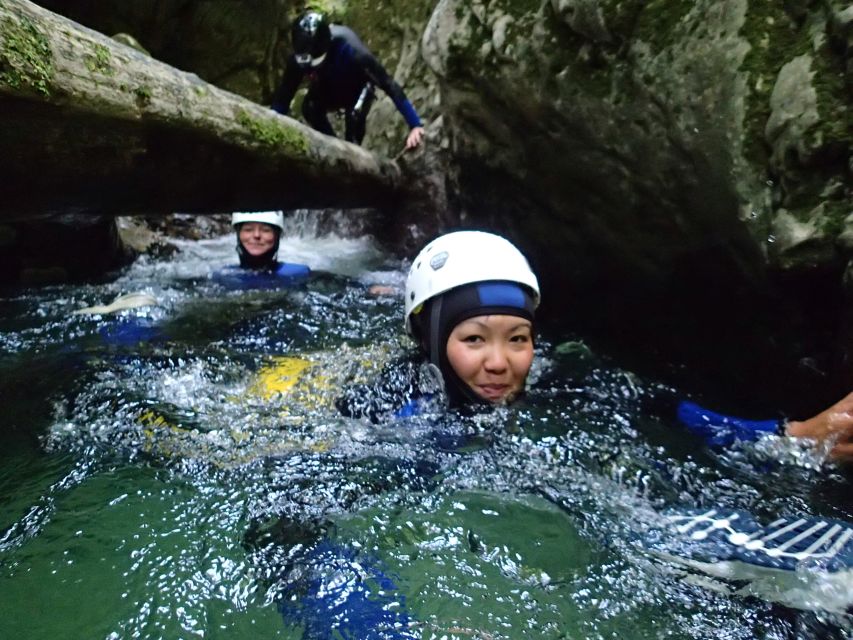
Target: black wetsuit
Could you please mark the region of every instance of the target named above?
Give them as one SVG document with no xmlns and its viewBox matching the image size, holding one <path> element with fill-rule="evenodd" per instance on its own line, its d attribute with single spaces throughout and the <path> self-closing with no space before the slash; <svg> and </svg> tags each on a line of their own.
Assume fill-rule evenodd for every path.
<svg viewBox="0 0 853 640">
<path fill-rule="evenodd" d="M 336 400 L 336 407 L 344 416 L 356 418 L 366 418 L 375 423 L 379 423 L 385 420 L 415 415 L 422 409 L 419 405 L 423 401 L 434 401 L 440 404 L 444 401 L 440 396 L 441 383 L 430 370 L 422 358 L 409 356 L 397 359 L 387 364 L 372 383 L 349 385 Z"/>
<path fill-rule="evenodd" d="M 287 116 L 294 96 L 303 79 L 309 78 L 310 86 L 302 106 L 302 113 L 307 123 L 315 129 L 330 136 L 335 134 L 326 114 L 330 111 L 341 109 L 346 111 L 346 126 L 345 139 L 359 144 L 364 137 L 366 117 L 374 98 L 373 87 L 377 86 L 388 94 L 411 128 L 422 126 L 419 117 L 403 91 L 353 31 L 347 27 L 333 24 L 331 28 L 331 43 L 325 59 L 318 67 L 300 68 L 292 55 L 288 60 L 284 76 L 273 98 L 272 109 Z"/>
</svg>

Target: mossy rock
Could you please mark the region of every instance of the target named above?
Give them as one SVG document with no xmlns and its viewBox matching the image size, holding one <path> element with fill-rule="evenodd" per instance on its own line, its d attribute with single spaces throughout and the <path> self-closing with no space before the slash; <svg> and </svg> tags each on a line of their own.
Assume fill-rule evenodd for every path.
<svg viewBox="0 0 853 640">
<path fill-rule="evenodd" d="M 266 118 L 255 117 L 240 108 L 235 115 L 238 122 L 248 130 L 254 140 L 260 145 L 270 147 L 285 147 L 298 154 L 306 154 L 309 149 L 309 144 L 305 135 L 295 128 L 277 121 L 278 115 L 271 115 Z"/>
<path fill-rule="evenodd" d="M 45 96 L 49 96 L 54 72 L 53 57 L 47 37 L 27 17 L 21 17 L 16 21 L 5 17 L 0 24 L 0 83 L 16 90 L 29 89 Z"/>
</svg>

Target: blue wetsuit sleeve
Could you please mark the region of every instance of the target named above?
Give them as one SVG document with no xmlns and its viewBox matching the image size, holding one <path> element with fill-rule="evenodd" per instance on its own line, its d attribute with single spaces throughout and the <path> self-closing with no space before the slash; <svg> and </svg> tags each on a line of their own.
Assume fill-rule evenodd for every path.
<svg viewBox="0 0 853 640">
<path fill-rule="evenodd" d="M 274 272 L 277 277 L 281 278 L 295 280 L 306 278 L 311 275 L 311 270 L 307 265 L 296 263 L 287 263 L 283 262 L 278 264 Z"/>
<path fill-rule="evenodd" d="M 419 412 L 419 403 L 417 399 L 412 399 L 398 409 L 393 414 L 395 418 L 406 418 L 416 416 Z"/>
<path fill-rule="evenodd" d="M 737 440 L 746 441 L 753 441 L 770 434 L 784 434 L 784 421 L 779 419 L 763 420 L 752 420 L 720 414 L 709 410 L 695 403 L 688 401 L 680 401 L 677 407 L 676 414 L 678 421 L 684 425 L 692 432 L 702 437 L 709 444 L 713 446 L 729 446 Z"/>
<path fill-rule="evenodd" d="M 390 97 L 410 128 L 421 127 L 422 123 L 416 111 L 400 86 L 387 72 L 375 57 L 367 51 L 355 51 L 357 63 L 364 69 L 366 75 L 374 84 L 382 89 Z"/>
<path fill-rule="evenodd" d="M 304 72 L 300 69 L 291 56 L 288 60 L 282 80 L 273 97 L 271 108 L 281 114 L 288 115 L 290 110 L 290 105 L 301 82 L 304 76 Z"/>
</svg>

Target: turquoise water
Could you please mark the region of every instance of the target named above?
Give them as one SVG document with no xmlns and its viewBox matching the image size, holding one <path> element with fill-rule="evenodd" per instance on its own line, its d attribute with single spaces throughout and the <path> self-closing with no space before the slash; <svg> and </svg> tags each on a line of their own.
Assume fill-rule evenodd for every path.
<svg viewBox="0 0 853 640">
<path fill-rule="evenodd" d="M 707 450 L 644 401 L 663 389 L 598 356 L 572 336 L 545 335 L 540 342 L 528 400 L 516 407 L 477 415 L 424 416 L 380 426 L 343 418 L 331 406 L 339 380 L 351 380 L 410 348 L 401 330 L 400 296 L 370 297 L 365 288 L 374 283 L 401 285 L 405 266 L 379 253 L 368 241 L 312 236 L 285 238 L 288 257 L 324 272 L 304 287 L 274 291 L 228 291 L 208 277 L 212 270 L 233 260 L 233 238 L 179 243 L 177 254 L 165 259 L 142 259 L 108 283 L 6 291 L 0 298 L 0 396 L 5 417 L 0 439 L 0 638 L 303 638 L 306 613 L 281 615 L 280 602 L 300 603 L 312 576 L 366 587 L 375 601 L 407 613 L 407 633 L 416 638 L 730 638 L 851 637 L 851 622 L 842 614 L 825 611 L 833 596 L 852 587 L 809 582 L 811 606 L 798 609 L 777 604 L 787 586 L 768 584 L 755 598 L 724 594 L 645 554 L 639 541 L 666 507 L 718 505 L 748 510 L 763 520 L 804 512 L 853 520 L 848 481 L 838 470 L 819 470 L 821 456 L 785 440 L 774 439 L 721 453 Z M 303 396 L 260 397 L 252 383 L 281 355 L 304 357 L 325 372 Z M 161 304 L 102 316 L 73 315 L 71 311 L 134 291 L 151 293 Z M 323 564 L 302 552 L 321 542 L 339 551 Z M 115 338 L 121 326 L 151 326 L 143 341 Z"/>
</svg>

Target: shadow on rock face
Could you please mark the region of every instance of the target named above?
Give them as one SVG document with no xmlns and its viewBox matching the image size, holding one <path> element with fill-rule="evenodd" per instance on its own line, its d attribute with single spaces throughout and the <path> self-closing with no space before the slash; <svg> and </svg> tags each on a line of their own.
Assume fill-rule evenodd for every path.
<svg viewBox="0 0 853 640">
<path fill-rule="evenodd" d="M 0 225 L 0 283 L 27 286 L 61 283 L 99 277 L 112 270 L 128 264 L 135 255 L 120 239 L 114 217 L 88 214 L 67 214 L 61 216 L 22 222 L 11 222 Z"/>
</svg>

